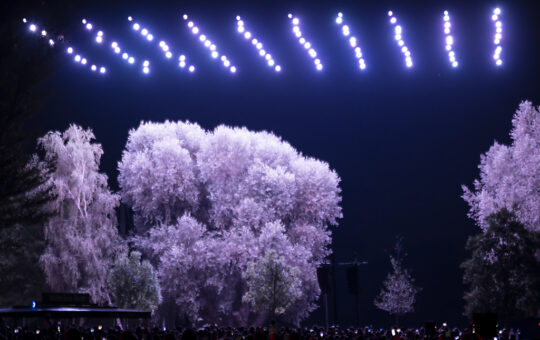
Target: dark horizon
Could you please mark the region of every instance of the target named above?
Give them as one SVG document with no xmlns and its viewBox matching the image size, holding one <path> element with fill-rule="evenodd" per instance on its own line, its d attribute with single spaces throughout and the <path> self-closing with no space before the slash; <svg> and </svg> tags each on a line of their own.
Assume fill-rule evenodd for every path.
<svg viewBox="0 0 540 340">
<path fill-rule="evenodd" d="M 361 267 L 361 324 L 390 325 L 387 314 L 375 308 L 373 302 L 390 267 L 388 256 L 398 234 L 404 237 L 408 256 L 405 262 L 422 291 L 418 294 L 415 312 L 402 318 L 406 325 L 420 325 L 429 320 L 465 326 L 461 263 L 468 255 L 464 250 L 466 237 L 480 231 L 467 216 L 468 206 L 461 198 L 461 184 L 471 186 L 478 173 L 479 158 L 495 141 L 508 144 L 512 116 L 523 99 L 540 106 L 538 40 L 540 32 L 532 3 L 429 4 L 369 5 L 342 1 L 334 3 L 219 3 L 189 1 L 184 3 L 163 2 L 158 4 L 99 3 L 77 6 L 71 4 L 62 10 L 69 25 L 62 33 L 88 55 L 109 65 L 108 75 L 101 76 L 82 69 L 61 51 L 56 58 L 58 69 L 45 83 L 54 92 L 46 101 L 41 114 L 33 124 L 42 131 L 66 129 L 70 123 L 92 128 L 104 150 L 101 169 L 108 174 L 111 188 L 118 191 L 117 168 L 129 129 L 136 128 L 141 121 L 190 120 L 210 130 L 221 124 L 271 131 L 305 154 L 328 162 L 341 178 L 343 217 L 338 228 L 333 228 L 333 247 L 337 262 L 351 261 L 355 254 L 370 263 Z M 84 31 L 79 21 L 84 17 L 97 24 L 141 57 L 146 55 L 152 62 L 151 74 L 143 76 L 138 66 L 129 67 L 106 46 L 94 46 L 93 36 Z M 180 72 L 174 59 L 166 60 L 155 45 L 150 48 L 130 29 L 126 17 L 131 14 L 154 31 L 157 39 L 164 38 L 175 52 L 185 51 L 198 68 L 195 74 Z M 239 73 L 232 75 L 208 55 L 201 45 L 187 30 L 181 16 L 187 12 L 239 67 Z M 234 18 L 239 13 L 284 67 L 281 75 L 271 71 L 237 33 Z M 292 12 L 302 18 L 303 28 L 326 65 L 322 73 L 317 71 L 290 31 L 287 12 Z M 358 69 L 352 52 L 333 21 L 338 11 L 343 12 L 365 55 L 367 69 L 363 72 Z M 355 324 L 354 298 L 348 294 L 344 269 L 338 272 L 338 322 L 343 325 Z M 497 5 L 503 10 L 504 35 L 503 46 L 504 65 L 498 69 L 493 62 L 491 10 Z M 451 11 L 460 67 L 452 69 L 445 54 L 441 18 L 444 9 Z M 405 29 L 404 37 L 414 57 L 414 67 L 406 69 L 385 13 L 392 9 Z M 36 19 L 49 16 L 61 6 L 45 7 L 35 10 Z M 320 307 L 305 323 L 324 323 L 324 313 Z M 40 40 L 29 34 L 20 34 L 26 39 Z"/>
</svg>

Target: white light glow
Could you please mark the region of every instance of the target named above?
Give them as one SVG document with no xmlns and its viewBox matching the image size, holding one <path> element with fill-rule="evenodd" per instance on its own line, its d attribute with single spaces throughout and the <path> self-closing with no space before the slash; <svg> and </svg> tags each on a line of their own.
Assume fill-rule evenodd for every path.
<svg viewBox="0 0 540 340">
<path fill-rule="evenodd" d="M 91 69 L 92 71 L 96 71 L 97 69 L 96 65 L 91 65 Z"/>
<path fill-rule="evenodd" d="M 138 31 L 140 29 L 140 25 L 138 23 L 134 23 L 132 27 L 133 27 L 134 30 Z"/>
<path fill-rule="evenodd" d="M 35 32 L 37 30 L 37 26 L 35 24 L 31 24 L 29 27 L 29 30 L 33 32 Z"/>
<path fill-rule="evenodd" d="M 172 59 L 172 52 L 168 51 L 165 53 L 166 58 L 170 59 L 171 57 Z"/>
<path fill-rule="evenodd" d="M 188 69 L 189 71 L 189 72 L 193 73 L 195 71 L 195 67 L 192 65 L 190 65 Z"/>
<path fill-rule="evenodd" d="M 197 28 L 196 26 L 192 28 L 192 33 L 194 34 L 198 34 L 199 32 L 198 26 Z"/>
<path fill-rule="evenodd" d="M 149 66 L 149 62 L 150 61 L 146 60 L 144 61 L 143 62 L 143 67 L 148 67 Z"/>
<path fill-rule="evenodd" d="M 55 44 L 54 40 L 53 39 L 49 39 L 48 42 L 50 46 L 54 46 Z"/>
<path fill-rule="evenodd" d="M 91 23 L 87 23 L 86 25 L 86 29 L 88 30 L 92 30 L 93 27 Z"/>
<path fill-rule="evenodd" d="M 231 66 L 230 68 L 230 72 L 232 73 L 236 73 L 237 70 L 235 66 Z"/>
<path fill-rule="evenodd" d="M 400 48 L 401 53 L 404 55 L 405 63 L 406 67 L 409 68 L 413 66 L 413 63 L 410 50 L 405 44 L 405 42 L 403 39 L 403 27 L 400 25 L 396 25 L 394 28 L 394 38 L 397 42 L 397 44 Z M 391 18 L 389 22 L 393 25 L 397 23 L 397 19 L 394 15 L 392 11 L 387 12 Z M 359 65 L 363 70 L 365 67 L 365 63 L 359 61 Z"/>
<path fill-rule="evenodd" d="M 184 20 L 187 20 L 188 19 L 188 15 L 186 14 L 184 14 L 183 17 Z"/>
<path fill-rule="evenodd" d="M 143 72 L 144 74 L 148 74 L 149 72 L 149 68 L 147 67 L 143 67 Z"/>
<path fill-rule="evenodd" d="M 128 59 L 128 63 L 133 64 L 135 61 L 134 57 L 129 57 Z"/>
<path fill-rule="evenodd" d="M 81 64 L 86 65 L 87 63 L 87 59 L 85 58 L 81 58 Z"/>
<path fill-rule="evenodd" d="M 129 56 L 128 55 L 127 53 L 123 53 L 122 56 L 123 59 L 126 60 L 127 60 Z"/>
<path fill-rule="evenodd" d="M 147 36 L 147 40 L 149 41 L 152 41 L 154 38 L 152 34 L 148 34 Z"/>
<path fill-rule="evenodd" d="M 301 32 L 299 25 L 299 18 L 295 17 L 291 14 L 289 18 L 293 27 L 293 31 L 299 43 L 303 46 L 305 50 L 307 50 L 308 54 L 311 58 L 317 60 L 313 62 L 317 70 L 322 70 L 323 66 L 319 58 L 315 59 L 317 57 L 317 52 L 312 46 L 310 42 L 305 39 L 300 32 Z M 348 26 L 343 26 L 343 34 L 347 36 L 350 32 Z M 336 20 L 336 23 L 341 24 L 344 20 Z M 273 63 L 269 63 L 269 66 L 275 65 Z M 338 18 L 342 18 L 342 14 L 340 17 L 338 14 Z"/>
<path fill-rule="evenodd" d="M 179 63 L 179 67 L 184 68 L 186 65 L 185 61 L 180 61 Z"/>
<path fill-rule="evenodd" d="M 77 54 L 74 58 L 74 59 L 76 62 L 80 62 L 81 58 L 81 56 Z"/>
<path fill-rule="evenodd" d="M 130 16 L 128 16 L 128 21 L 132 21 L 134 19 Z"/>
<path fill-rule="evenodd" d="M 501 42 L 503 38 L 502 31 L 502 23 L 499 18 L 501 12 L 500 8 L 495 8 L 492 15 L 491 19 L 494 21 L 495 31 L 493 43 L 495 47 L 493 58 L 495 62 L 496 66 L 501 66 L 503 62 L 501 58 L 502 49 Z"/>
<path fill-rule="evenodd" d="M 44 30 L 42 30 L 41 33 L 42 36 L 47 36 L 47 32 Z"/>
<path fill-rule="evenodd" d="M 115 53 L 118 54 L 122 51 L 121 50 L 119 47 L 115 47 L 114 50 Z"/>
<path fill-rule="evenodd" d="M 72 54 L 73 52 L 73 48 L 72 47 L 68 47 L 66 51 L 67 51 L 68 54 Z"/>
<path fill-rule="evenodd" d="M 103 41 L 103 37 L 101 36 L 97 36 L 95 39 L 97 43 L 101 44 Z"/>
<path fill-rule="evenodd" d="M 105 74 L 106 72 L 106 68 L 104 67 L 100 67 L 100 72 L 101 74 Z"/>
<path fill-rule="evenodd" d="M 144 37 L 145 36 L 148 34 L 148 30 L 145 28 L 144 27 L 141 31 L 141 33 Z"/>
</svg>

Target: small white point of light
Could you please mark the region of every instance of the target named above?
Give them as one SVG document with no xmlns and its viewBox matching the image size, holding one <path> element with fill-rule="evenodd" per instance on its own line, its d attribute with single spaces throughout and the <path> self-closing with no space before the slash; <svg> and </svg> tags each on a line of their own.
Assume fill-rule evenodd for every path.
<svg viewBox="0 0 540 340">
<path fill-rule="evenodd" d="M 500 8 L 495 8 L 493 12 L 494 14 L 499 15 L 501 14 L 501 12 Z"/>
<path fill-rule="evenodd" d="M 114 50 L 115 53 L 118 54 L 122 51 L 121 50 L 119 47 L 115 47 Z"/>
<path fill-rule="evenodd" d="M 133 64 L 135 61 L 134 57 L 129 57 L 128 59 L 128 63 Z"/>
<path fill-rule="evenodd" d="M 48 33 L 44 30 L 42 30 L 41 33 L 42 36 L 46 36 L 47 34 Z"/>
<path fill-rule="evenodd" d="M 316 68 L 319 72 L 320 71 L 323 69 L 323 65 L 319 63 L 320 64 L 316 64 Z"/>
<path fill-rule="evenodd" d="M 118 43 L 117 42 L 113 42 L 112 41 L 111 46 L 113 49 L 117 47 L 118 45 Z"/>
<path fill-rule="evenodd" d="M 144 27 L 141 31 L 141 33 L 144 37 L 145 36 L 148 34 L 148 30 L 145 28 Z"/>
<path fill-rule="evenodd" d="M 288 18 L 291 19 L 292 19 L 292 14 L 290 13 L 288 13 Z"/>
<path fill-rule="evenodd" d="M 122 55 L 122 58 L 126 60 L 127 60 L 129 56 L 128 55 L 128 54 L 124 52 Z"/>
<path fill-rule="evenodd" d="M 143 67 L 143 72 L 144 74 L 148 74 L 149 72 L 149 68 L 147 67 Z"/>
<path fill-rule="evenodd" d="M 48 41 L 50 46 L 54 46 L 55 44 L 54 40 L 53 39 L 49 39 L 49 41 Z"/>
<path fill-rule="evenodd" d="M 179 58 L 180 61 L 185 61 L 186 59 L 185 55 L 180 55 Z"/>
<path fill-rule="evenodd" d="M 87 59 L 86 58 L 82 58 L 81 60 L 81 64 L 86 65 L 87 63 Z"/>
<path fill-rule="evenodd" d="M 236 73 L 236 69 L 237 70 L 235 66 L 231 66 L 230 68 L 230 72 L 232 73 Z"/>
<path fill-rule="evenodd" d="M 186 14 L 184 14 L 183 17 L 184 20 L 187 20 L 188 19 L 188 15 Z"/>
<path fill-rule="evenodd" d="M 80 62 L 81 58 L 81 56 L 80 55 L 76 55 L 74 58 L 74 59 L 76 62 Z"/>
<path fill-rule="evenodd" d="M 294 25 L 298 25 L 299 23 L 299 19 L 298 18 L 294 18 L 292 21 L 292 22 Z"/>
<path fill-rule="evenodd" d="M 390 23 L 395 24 L 397 21 L 398 20 L 394 17 L 393 16 L 390 20 Z"/>
<path fill-rule="evenodd" d="M 29 27 L 29 30 L 33 32 L 35 32 L 37 30 L 37 26 L 35 24 L 31 24 Z"/>
<path fill-rule="evenodd" d="M 393 16 L 393 12 L 392 11 L 388 11 L 388 16 L 391 16 L 389 17 Z"/>
<path fill-rule="evenodd" d="M 88 30 L 92 30 L 93 27 L 91 23 L 87 23 L 86 25 L 86 29 Z"/>
<path fill-rule="evenodd" d="M 138 31 L 140 29 L 140 25 L 138 23 L 134 23 L 132 27 L 133 27 L 134 30 Z"/>
<path fill-rule="evenodd" d="M 195 67 L 192 65 L 190 65 L 188 69 L 189 71 L 189 72 L 193 73 L 195 71 Z"/>
<path fill-rule="evenodd" d="M 132 22 L 131 21 L 133 20 L 132 16 L 128 16 L 128 21 Z"/>
<path fill-rule="evenodd" d="M 148 34 L 147 36 L 147 40 L 149 41 L 152 41 L 154 38 L 152 34 Z"/>
<path fill-rule="evenodd" d="M 74 53 L 73 52 L 73 48 L 72 47 L 68 47 L 67 49 L 67 53 L 70 54 Z"/>
<path fill-rule="evenodd" d="M 149 62 L 150 61 L 147 60 L 143 61 L 143 65 L 144 67 L 148 67 L 149 66 Z"/>
<path fill-rule="evenodd" d="M 103 41 L 103 40 L 102 36 L 97 36 L 95 39 L 97 43 L 101 44 Z"/>
<path fill-rule="evenodd" d="M 172 59 L 172 53 L 169 51 L 168 50 L 165 54 L 166 58 L 170 59 L 171 57 Z"/>
<path fill-rule="evenodd" d="M 219 56 L 219 55 L 217 51 L 214 51 L 211 53 L 211 57 L 215 59 Z"/>
<path fill-rule="evenodd" d="M 92 71 L 96 71 L 97 69 L 96 65 L 91 65 L 91 69 Z"/>
<path fill-rule="evenodd" d="M 194 34 L 198 34 L 199 32 L 199 31 L 198 27 L 194 26 L 192 29 L 192 33 Z"/>
<path fill-rule="evenodd" d="M 203 34 L 199 36 L 199 40 L 202 42 L 204 42 L 206 40 L 206 36 Z"/>
<path fill-rule="evenodd" d="M 22 21 L 23 23 L 27 23 L 27 19 L 25 18 L 23 18 Z"/>
<path fill-rule="evenodd" d="M 501 59 L 497 59 L 496 61 L 496 65 L 499 66 L 503 65 L 502 64 L 502 60 Z"/>
<path fill-rule="evenodd" d="M 183 60 L 179 62 L 179 67 L 184 68 L 186 65 L 185 60 L 184 62 Z"/>
<path fill-rule="evenodd" d="M 275 67 L 275 71 L 278 72 L 282 71 L 281 70 L 281 66 L 280 65 L 276 65 Z"/>
<path fill-rule="evenodd" d="M 252 35 L 251 34 L 250 32 L 245 32 L 244 34 L 244 38 L 246 39 L 250 39 Z"/>
<path fill-rule="evenodd" d="M 189 28 L 192 28 L 194 25 L 195 24 L 191 21 L 189 21 L 187 25 L 188 25 Z"/>
<path fill-rule="evenodd" d="M 100 67 L 100 72 L 101 74 L 105 74 L 106 72 L 106 68 L 104 67 Z"/>
</svg>

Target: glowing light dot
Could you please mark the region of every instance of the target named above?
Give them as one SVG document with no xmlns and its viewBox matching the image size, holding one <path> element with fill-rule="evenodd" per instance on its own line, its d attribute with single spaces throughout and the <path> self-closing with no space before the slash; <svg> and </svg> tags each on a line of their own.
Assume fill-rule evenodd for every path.
<svg viewBox="0 0 540 340">
<path fill-rule="evenodd" d="M 213 51 L 211 54 L 212 58 L 214 58 L 214 59 L 218 57 L 219 56 L 217 51 Z"/>
<path fill-rule="evenodd" d="M 129 57 L 128 59 L 128 63 L 133 64 L 135 60 L 134 57 Z"/>
<path fill-rule="evenodd" d="M 81 58 L 81 56 L 80 55 L 76 55 L 74 58 L 74 59 L 76 62 L 80 62 Z"/>
<path fill-rule="evenodd" d="M 343 22 L 343 18 L 341 17 L 337 17 L 336 20 L 337 25 L 338 24 L 342 24 Z"/>
<path fill-rule="evenodd" d="M 152 41 L 154 38 L 152 34 L 148 34 L 147 36 L 147 40 L 149 41 Z"/>
<path fill-rule="evenodd" d="M 93 27 L 91 23 L 87 23 L 86 25 L 86 29 L 88 30 L 92 30 Z"/>
<path fill-rule="evenodd" d="M 91 65 L 91 69 L 92 71 L 96 71 L 97 69 L 96 65 Z"/>
<path fill-rule="evenodd" d="M 141 34 L 144 36 L 146 36 L 148 34 L 148 30 L 144 28 L 141 30 Z"/>
<path fill-rule="evenodd" d="M 169 51 L 168 50 L 165 54 L 166 58 L 170 59 L 171 57 L 172 59 L 172 53 Z"/>
<path fill-rule="evenodd" d="M 304 44 L 306 42 L 305 38 L 300 38 L 299 41 L 300 44 Z"/>
<path fill-rule="evenodd" d="M 271 60 L 268 60 L 268 64 L 270 67 L 274 66 L 275 63 L 273 59 L 269 59 Z"/>
<path fill-rule="evenodd" d="M 314 63 L 317 64 L 315 65 L 320 64 L 320 58 L 319 60 L 318 58 L 314 60 Z"/>
<path fill-rule="evenodd" d="M 143 66 L 146 67 L 150 66 L 149 65 L 149 61 L 147 60 L 146 60 L 143 62 Z"/>
<path fill-rule="evenodd" d="M 399 46 L 403 46 L 404 45 L 404 41 L 403 40 L 399 40 L 398 43 Z"/>
<path fill-rule="evenodd" d="M 230 72 L 232 73 L 236 73 L 236 69 L 237 70 L 235 66 L 231 66 L 230 68 Z"/>
<path fill-rule="evenodd" d="M 500 8 L 495 8 L 493 12 L 494 14 L 499 15 L 501 14 L 501 12 Z"/>
<path fill-rule="evenodd" d="M 194 34 L 198 34 L 199 32 L 198 26 L 197 28 L 196 26 L 192 28 L 192 33 Z"/>
<path fill-rule="evenodd" d="M 132 16 L 128 16 L 128 21 L 132 21 L 133 20 Z"/>
<path fill-rule="evenodd" d="M 268 60 L 272 59 L 271 54 L 266 54 L 265 57 L 266 60 Z"/>
<path fill-rule="evenodd" d="M 180 55 L 179 58 L 180 61 L 185 61 L 186 59 L 185 55 Z"/>
<path fill-rule="evenodd" d="M 294 18 L 292 21 L 292 22 L 294 25 L 298 25 L 299 23 L 299 19 L 298 18 Z"/>
<path fill-rule="evenodd" d="M 81 60 L 81 64 L 86 65 L 87 63 L 87 59 L 86 58 L 82 58 Z"/>
<path fill-rule="evenodd" d="M 323 65 L 321 64 L 317 64 L 316 67 L 317 70 L 320 71 L 323 69 Z"/>
<path fill-rule="evenodd" d="M 390 20 L 391 23 L 394 24 L 398 21 L 397 20 L 395 17 L 392 17 Z"/>
<path fill-rule="evenodd" d="M 134 23 L 132 27 L 133 27 L 133 29 L 137 31 L 138 30 L 140 29 L 140 25 L 138 23 Z"/>
<path fill-rule="evenodd" d="M 211 43 L 211 41 L 207 40 L 204 42 L 204 46 L 206 47 L 210 47 Z"/>
<path fill-rule="evenodd" d="M 67 49 L 67 53 L 70 54 L 74 53 L 73 52 L 73 48 L 72 47 L 68 47 Z"/>
<path fill-rule="evenodd" d="M 310 42 L 306 42 L 304 45 L 304 48 L 307 49 L 311 48 L 311 43 Z"/>
<path fill-rule="evenodd" d="M 393 12 L 392 11 L 388 11 L 388 16 L 391 16 L 389 17 L 393 16 Z"/>
<path fill-rule="evenodd" d="M 501 66 L 502 65 L 502 61 L 503 60 L 500 59 L 496 60 L 496 64 L 497 66 Z"/>
<path fill-rule="evenodd" d="M 27 19 L 25 18 L 23 18 L 22 21 L 23 23 L 27 23 Z"/>
<path fill-rule="evenodd" d="M 187 23 L 189 24 L 187 24 L 189 28 L 191 28 L 195 25 L 194 24 L 191 20 L 190 22 Z"/>
<path fill-rule="evenodd" d="M 48 41 L 50 46 L 54 46 L 55 43 L 53 39 L 49 39 L 49 41 Z"/>
<path fill-rule="evenodd" d="M 497 27 L 502 27 L 502 22 L 501 21 L 497 21 L 495 24 L 496 27 L 499 28 Z"/>
<path fill-rule="evenodd" d="M 238 14 L 236 17 L 236 20 L 240 20 L 241 18 Z"/>
<path fill-rule="evenodd" d="M 280 65 L 276 65 L 275 67 L 275 71 L 278 72 L 282 71 L 281 70 L 281 66 Z"/>
<path fill-rule="evenodd" d="M 114 50 L 115 53 L 118 54 L 122 51 L 121 50 L 119 47 L 116 47 Z"/>
<path fill-rule="evenodd" d="M 244 26 L 244 22 L 241 20 L 240 20 L 236 23 L 240 26 Z"/>
<path fill-rule="evenodd" d="M 31 24 L 29 27 L 29 30 L 33 32 L 35 32 L 37 30 L 37 26 L 35 24 Z"/>
<path fill-rule="evenodd" d="M 147 67 L 143 67 L 143 73 L 148 74 L 149 72 L 149 68 Z"/>
<path fill-rule="evenodd" d="M 103 42 L 103 38 L 101 36 L 97 36 L 96 39 L 95 39 L 97 43 L 102 43 Z"/>
<path fill-rule="evenodd" d="M 118 45 L 118 43 L 117 42 L 113 42 L 112 41 L 111 46 L 113 49 L 117 47 Z"/>
<path fill-rule="evenodd" d="M 103 32 L 102 31 L 98 31 L 97 34 L 97 36 L 103 36 Z"/>
<path fill-rule="evenodd" d="M 446 44 L 448 45 L 452 45 L 454 41 L 453 42 L 453 37 L 451 36 L 447 36 L 446 39 Z"/>
<path fill-rule="evenodd" d="M 263 46 L 262 43 L 260 43 L 260 42 L 256 44 L 256 48 L 260 50 L 260 48 L 261 50 Z"/>
<path fill-rule="evenodd" d="M 266 53 L 264 49 L 261 49 L 259 52 L 260 56 L 264 56 Z"/>
<path fill-rule="evenodd" d="M 209 46 L 209 48 L 211 51 L 215 51 L 216 49 L 216 45 L 212 44 Z"/>
<path fill-rule="evenodd" d="M 251 42 L 254 46 L 255 45 L 258 43 L 258 40 L 254 38 L 254 40 L 253 38 Z"/>
<path fill-rule="evenodd" d="M 226 60 L 225 59 L 223 63 L 225 67 L 229 67 L 230 65 L 230 61 Z"/>
<path fill-rule="evenodd" d="M 202 43 L 203 42 L 206 40 L 206 37 L 203 33 L 202 35 L 200 35 L 199 39 Z"/>
<path fill-rule="evenodd" d="M 42 36 L 46 36 L 47 34 L 48 33 L 44 30 L 42 30 L 41 33 Z"/>
<path fill-rule="evenodd" d="M 188 15 L 186 14 L 184 14 L 183 17 L 184 20 L 187 20 L 188 19 Z"/>
<path fill-rule="evenodd" d="M 239 33 L 243 33 L 245 30 L 246 29 L 242 26 L 239 26 L 237 29 L 237 30 Z"/>
<path fill-rule="evenodd" d="M 100 67 L 100 72 L 101 74 L 105 74 L 106 72 L 106 68 L 104 67 Z"/>
<path fill-rule="evenodd" d="M 185 61 L 180 61 L 179 63 L 179 67 L 184 68 L 186 65 Z"/>
<path fill-rule="evenodd" d="M 251 34 L 250 32 L 245 32 L 244 34 L 244 38 L 246 39 L 250 39 L 252 35 Z"/>
<path fill-rule="evenodd" d="M 292 14 L 290 13 L 288 13 L 288 18 L 291 19 L 292 18 Z"/>
<path fill-rule="evenodd" d="M 122 56 L 123 59 L 127 60 L 128 58 L 128 54 L 127 53 L 123 53 Z"/>
</svg>

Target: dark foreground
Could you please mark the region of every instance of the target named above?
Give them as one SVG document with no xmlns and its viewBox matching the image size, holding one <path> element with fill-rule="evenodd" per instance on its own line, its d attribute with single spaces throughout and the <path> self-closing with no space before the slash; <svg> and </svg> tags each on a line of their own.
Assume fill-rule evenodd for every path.
<svg viewBox="0 0 540 340">
<path fill-rule="evenodd" d="M 74 328 L 64 329 L 60 327 L 45 329 L 32 329 L 25 327 L 12 328 L 8 327 L 0 327 L 0 340 L 103 340 L 160 340 L 203 339 L 207 340 L 230 339 L 251 339 L 255 340 L 262 339 L 280 340 L 311 339 L 354 339 L 377 340 L 418 340 L 422 339 L 445 340 L 485 340 L 491 337 L 486 336 L 482 337 L 475 329 L 469 328 L 461 330 L 444 326 L 427 330 L 423 328 L 402 330 L 398 329 L 373 329 L 369 327 L 357 328 L 349 328 L 331 327 L 327 332 L 323 327 L 303 328 L 281 328 L 277 331 L 275 327 L 259 327 L 241 328 L 207 326 L 198 329 L 184 328 L 171 329 L 145 328 L 138 328 L 131 330 L 88 328 Z M 522 338 L 519 330 L 504 329 L 498 331 L 495 340 L 518 340 Z"/>
</svg>

